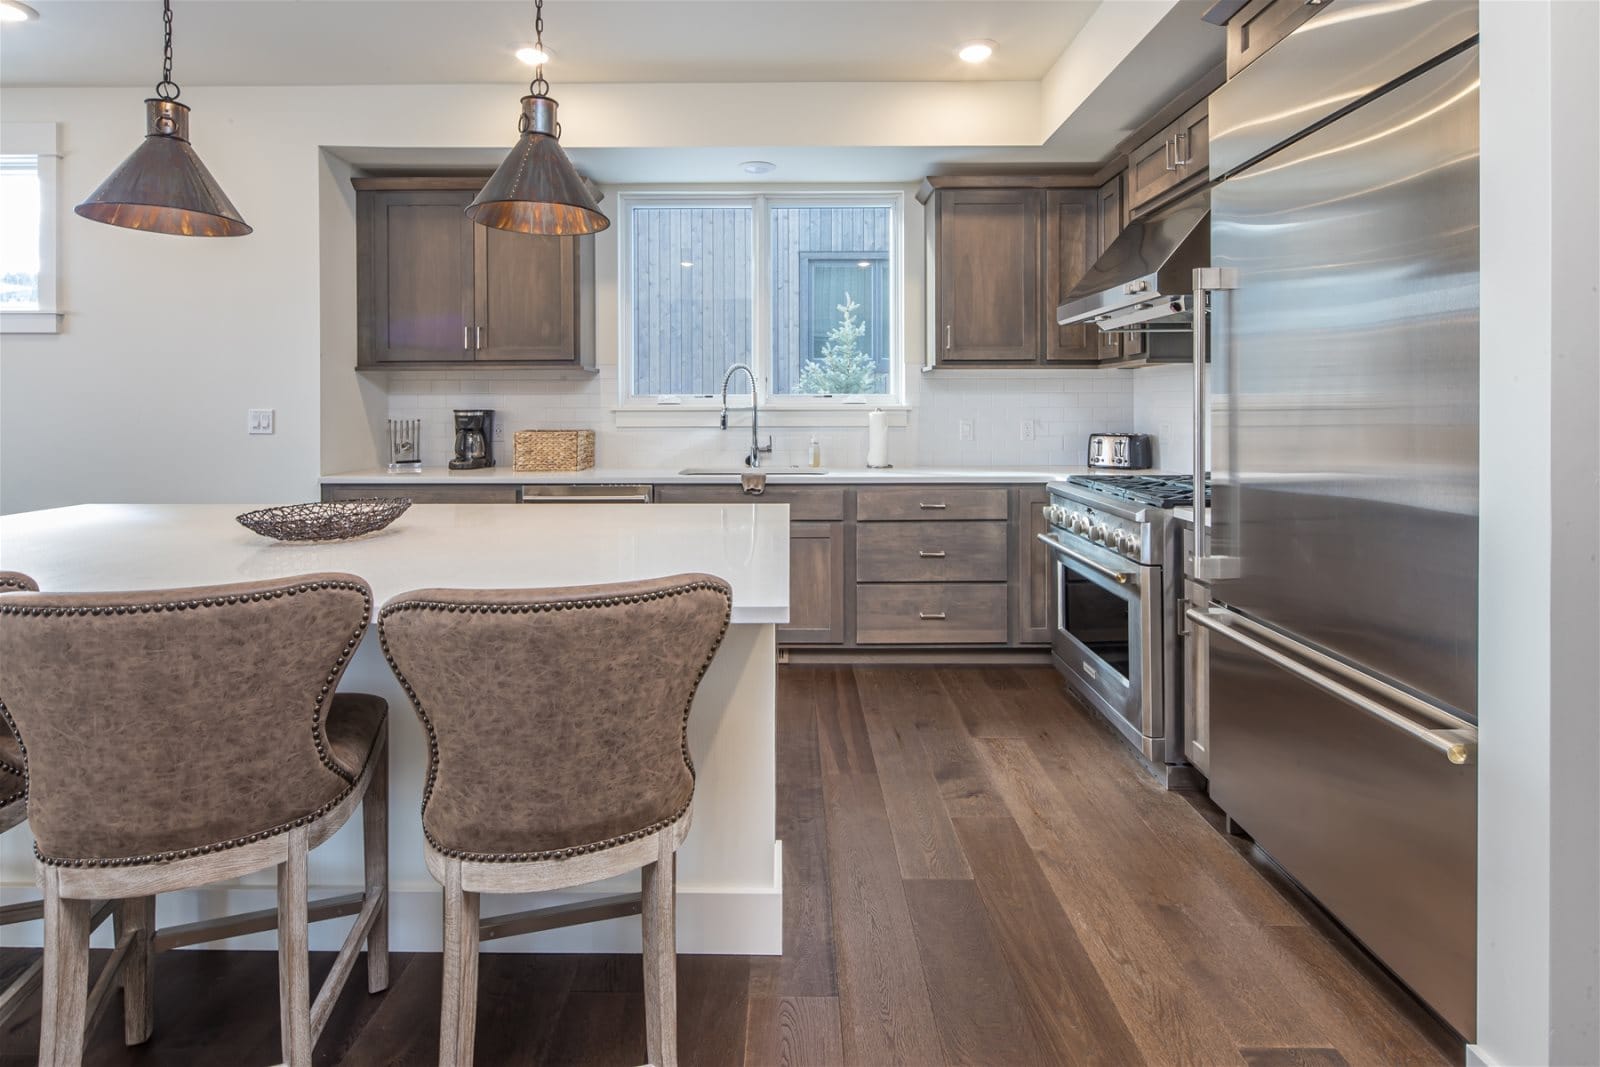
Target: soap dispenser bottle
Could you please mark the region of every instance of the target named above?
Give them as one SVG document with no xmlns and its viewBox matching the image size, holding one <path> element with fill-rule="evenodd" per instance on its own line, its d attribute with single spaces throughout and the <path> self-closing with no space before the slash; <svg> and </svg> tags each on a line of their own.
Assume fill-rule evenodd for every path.
<svg viewBox="0 0 1600 1067">
<path fill-rule="evenodd" d="M 808 450 L 808 465 L 812 468 L 820 468 L 822 464 L 820 444 L 815 434 L 813 434 L 810 439 Z"/>
</svg>

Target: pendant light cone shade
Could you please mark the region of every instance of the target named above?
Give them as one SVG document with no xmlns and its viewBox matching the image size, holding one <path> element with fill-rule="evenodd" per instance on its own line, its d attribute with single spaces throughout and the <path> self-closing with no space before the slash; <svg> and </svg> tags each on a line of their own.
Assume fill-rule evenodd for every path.
<svg viewBox="0 0 1600 1067">
<path fill-rule="evenodd" d="M 556 101 L 547 96 L 523 96 L 522 134 L 518 142 L 465 212 L 473 222 L 489 227 L 529 234 L 567 236 L 597 233 L 611 225 L 559 143 L 556 133 Z"/>
<path fill-rule="evenodd" d="M 252 232 L 200 159 L 189 142 L 189 108 L 173 99 L 147 98 L 147 135 L 137 149 L 82 203 L 74 207 L 77 214 L 91 220 L 127 228 L 185 236 L 221 237 L 246 235 Z"/>
</svg>

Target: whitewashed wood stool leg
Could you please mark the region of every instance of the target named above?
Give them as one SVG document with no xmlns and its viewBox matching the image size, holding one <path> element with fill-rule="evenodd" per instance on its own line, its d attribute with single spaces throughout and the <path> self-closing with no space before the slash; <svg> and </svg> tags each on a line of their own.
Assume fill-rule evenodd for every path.
<svg viewBox="0 0 1600 1067">
<path fill-rule="evenodd" d="M 308 945 L 307 831 L 304 826 L 293 828 L 287 835 L 287 857 L 277 868 L 278 949 L 281 1051 L 287 1067 L 310 1067 L 312 1045 Z"/>
<path fill-rule="evenodd" d="M 40 865 L 44 894 L 44 955 L 43 996 L 39 1057 L 40 1067 L 78 1067 L 82 1060 L 88 990 L 90 904 L 89 900 L 61 898 L 57 869 Z"/>
<path fill-rule="evenodd" d="M 155 918 L 155 896 L 145 896 L 119 901 L 113 919 L 116 941 L 120 942 L 126 932 L 134 935 L 122 976 L 124 1007 L 124 1041 L 129 1046 L 141 1044 L 149 1039 L 153 1030 L 153 986 Z"/>
<path fill-rule="evenodd" d="M 368 991 L 373 994 L 384 991 L 389 985 L 389 950 L 387 897 L 388 875 L 388 805 L 389 751 L 386 737 L 372 757 L 374 764 L 368 787 L 362 803 L 365 891 L 369 898 L 382 900 L 366 937 Z"/>
<path fill-rule="evenodd" d="M 461 889 L 461 860 L 447 860 L 444 890 L 443 978 L 441 1002 L 440 1067 L 471 1067 L 474 1051 L 480 920 L 480 894 Z"/>
<path fill-rule="evenodd" d="M 675 897 L 675 852 L 671 848 L 669 835 L 662 833 L 660 854 L 655 862 L 642 869 L 642 927 L 647 1056 L 653 1067 L 677 1067 Z"/>
</svg>

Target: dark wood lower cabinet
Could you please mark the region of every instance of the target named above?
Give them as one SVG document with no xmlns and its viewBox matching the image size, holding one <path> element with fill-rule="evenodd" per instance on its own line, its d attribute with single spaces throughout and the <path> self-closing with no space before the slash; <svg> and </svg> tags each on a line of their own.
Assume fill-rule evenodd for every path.
<svg viewBox="0 0 1600 1067">
<path fill-rule="evenodd" d="M 1005 644 L 1008 636 L 1007 619 L 1008 590 L 1006 583 L 941 583 L 861 583 L 856 586 L 856 643 L 863 645 L 891 644 L 898 645 Z"/>
<path fill-rule="evenodd" d="M 845 592 L 844 522 L 792 522 L 790 528 L 790 618 L 787 624 L 778 627 L 777 638 L 780 645 L 841 644 L 846 639 Z"/>
</svg>

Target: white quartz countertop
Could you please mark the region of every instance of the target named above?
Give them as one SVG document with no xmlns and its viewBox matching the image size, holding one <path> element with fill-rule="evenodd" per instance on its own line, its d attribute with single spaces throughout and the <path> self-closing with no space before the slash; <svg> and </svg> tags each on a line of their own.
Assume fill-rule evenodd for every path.
<svg viewBox="0 0 1600 1067">
<path fill-rule="evenodd" d="M 0 516 L 0 569 L 23 571 L 52 591 L 141 590 L 275 578 L 320 571 L 343 571 L 363 577 L 373 588 L 375 609 L 397 593 L 424 587 L 491 588 L 549 587 L 632 580 L 688 572 L 707 572 L 731 583 L 733 624 L 786 623 L 789 614 L 788 505 L 743 503 L 731 505 L 593 505 L 557 508 L 440 504 L 415 505 L 382 532 L 348 542 L 304 546 L 275 542 L 244 529 L 234 518 L 249 506 L 94 504 Z"/>
<path fill-rule="evenodd" d="M 575 472 L 516 472 L 508 465 L 469 471 L 452 471 L 441 465 L 416 473 L 393 473 L 375 468 L 322 476 L 322 484 L 370 484 L 374 483 L 413 484 L 737 484 L 737 475 L 682 475 L 679 468 L 598 468 Z M 761 468 L 771 484 L 895 484 L 958 483 L 991 484 L 1043 483 L 1060 480 L 1072 474 L 1097 473 L 1086 466 L 986 468 L 949 467 L 827 468 L 823 474 L 801 474 L 793 467 L 774 466 Z"/>
</svg>

